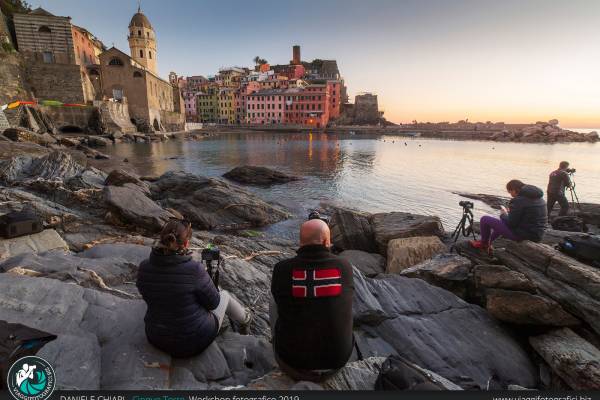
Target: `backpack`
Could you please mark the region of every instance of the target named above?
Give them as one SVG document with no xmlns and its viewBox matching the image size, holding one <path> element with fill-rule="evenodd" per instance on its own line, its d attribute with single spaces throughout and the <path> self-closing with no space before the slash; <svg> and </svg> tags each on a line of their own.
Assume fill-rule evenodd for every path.
<svg viewBox="0 0 600 400">
<path fill-rule="evenodd" d="M 445 386 L 434 376 L 410 362 L 399 356 L 393 355 L 387 358 L 382 365 L 381 369 L 375 384 L 375 390 L 423 390 L 434 391 L 447 390 Z"/>
<path fill-rule="evenodd" d="M 553 229 L 562 231 L 575 232 L 587 232 L 588 228 L 582 219 L 576 216 L 561 216 L 554 218 L 551 224 Z"/>
<path fill-rule="evenodd" d="M 557 245 L 557 249 L 562 252 L 580 261 L 596 267 L 600 268 L 600 236 L 583 235 L 581 236 L 567 236 Z"/>
</svg>

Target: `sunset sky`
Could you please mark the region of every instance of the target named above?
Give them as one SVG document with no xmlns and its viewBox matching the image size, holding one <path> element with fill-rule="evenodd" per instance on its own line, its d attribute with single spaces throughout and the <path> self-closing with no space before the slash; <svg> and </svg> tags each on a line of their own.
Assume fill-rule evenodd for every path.
<svg viewBox="0 0 600 400">
<path fill-rule="evenodd" d="M 600 128 L 600 1 L 596 0 L 454 0 L 308 0 L 297 2 L 263 0 L 259 1 L 142 0 L 142 9 L 155 28 L 158 40 L 158 65 L 161 76 L 165 78 L 171 70 L 183 75 L 212 75 L 225 66 L 251 66 L 253 57 L 258 55 L 272 63 L 287 63 L 291 58 L 291 45 L 302 45 L 302 59 L 309 61 L 315 58 L 336 59 L 352 98 L 357 92 L 369 91 L 377 94 L 386 117 L 393 122 L 428 121 L 454 121 L 467 118 L 471 121 L 529 122 L 557 118 L 563 127 L 582 128 Z M 113 45 L 128 52 L 127 26 L 138 5 L 135 0 L 29 0 L 33 7 L 41 6 L 57 15 L 71 16 L 73 23 L 89 29 L 109 47 Z"/>
</svg>

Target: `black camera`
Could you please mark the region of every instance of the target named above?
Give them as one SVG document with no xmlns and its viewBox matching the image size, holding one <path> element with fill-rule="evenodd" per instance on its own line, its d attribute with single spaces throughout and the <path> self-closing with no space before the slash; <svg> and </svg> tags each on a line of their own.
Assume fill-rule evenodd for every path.
<svg viewBox="0 0 600 400">
<path fill-rule="evenodd" d="M 315 211 L 310 212 L 308 216 L 308 220 L 319 219 L 323 221 L 327 224 L 329 225 L 329 222 L 330 220 L 328 216 L 321 215 L 318 210 L 313 210 Z"/>
<path fill-rule="evenodd" d="M 213 245 L 209 244 L 206 248 L 201 251 L 201 260 L 206 263 L 206 269 L 211 279 L 217 288 L 219 284 L 220 271 L 220 267 L 224 264 L 224 260 L 221 257 L 219 248 Z M 216 265 L 213 265 L 213 262 L 216 262 Z"/>
<path fill-rule="evenodd" d="M 574 168 L 567 168 L 566 171 L 569 175 L 570 174 L 576 173 L 576 169 Z"/>
<path fill-rule="evenodd" d="M 474 208 L 474 203 L 470 201 L 460 201 L 459 204 L 462 207 L 466 209 L 470 209 Z"/>
</svg>

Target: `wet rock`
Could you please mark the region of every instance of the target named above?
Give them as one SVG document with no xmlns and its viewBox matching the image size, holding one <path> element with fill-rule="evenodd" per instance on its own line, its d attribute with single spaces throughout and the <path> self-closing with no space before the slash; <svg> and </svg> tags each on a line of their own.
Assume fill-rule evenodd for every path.
<svg viewBox="0 0 600 400">
<path fill-rule="evenodd" d="M 219 180 L 181 172 L 167 172 L 151 185 L 152 197 L 157 200 L 165 207 L 174 208 L 180 212 L 198 228 L 203 229 L 236 229 L 261 226 L 277 222 L 287 218 L 287 213 L 278 207 L 266 203 L 253 194 Z"/>
<path fill-rule="evenodd" d="M 299 177 L 288 175 L 282 172 L 264 167 L 256 166 L 238 166 L 223 175 L 226 178 L 239 183 L 257 185 L 267 185 L 288 183 L 289 182 L 299 180 Z"/>
<path fill-rule="evenodd" d="M 86 170 L 86 167 L 80 164 L 68 154 L 60 151 L 55 151 L 41 157 L 34 158 L 27 156 L 18 156 L 4 162 L 0 168 L 0 176 L 3 181 L 12 183 L 31 178 L 42 178 L 48 180 L 65 180 L 77 176 Z"/>
<path fill-rule="evenodd" d="M 333 390 L 374 390 L 376 381 L 385 358 L 381 357 L 370 357 L 364 360 L 356 361 L 348 364 L 334 375 L 323 382 L 322 386 L 326 389 Z"/>
<path fill-rule="evenodd" d="M 81 140 L 77 139 L 78 138 L 66 137 L 60 137 L 57 139 L 58 143 L 64 146 L 69 147 L 75 147 L 81 144 Z"/>
<path fill-rule="evenodd" d="M 600 270 L 591 266 L 581 263 L 569 257 L 546 245 L 527 241 L 521 242 L 509 242 L 504 250 L 497 250 L 496 255 L 502 264 L 527 276 L 534 284 L 540 293 L 558 302 L 566 311 L 588 323 L 596 332 L 600 334 Z"/>
<path fill-rule="evenodd" d="M 336 208 L 331 215 L 330 226 L 332 242 L 336 248 L 344 250 L 359 250 L 371 253 L 377 252 L 371 225 L 369 221 L 370 215 L 365 213 L 343 208 Z"/>
<path fill-rule="evenodd" d="M 129 187 L 109 186 L 105 186 L 103 190 L 104 199 L 110 210 L 118 215 L 127 223 L 135 226 L 144 228 L 152 232 L 158 232 L 173 215 L 161 207 L 145 195 L 140 189 Z"/>
<path fill-rule="evenodd" d="M 480 307 L 467 303 L 448 291 L 433 286 L 420 279 L 412 279 L 396 275 L 381 275 L 374 279 L 364 277 L 355 270 L 355 296 L 353 308 L 357 343 L 364 357 L 375 356 L 387 357 L 392 354 L 399 354 L 413 363 L 438 374 L 464 388 L 485 388 L 493 376 L 503 388 L 510 384 L 518 384 L 527 387 L 537 387 L 537 373 L 527 354 L 505 328 Z"/>
<path fill-rule="evenodd" d="M 71 190 L 88 189 L 99 189 L 103 187 L 103 183 L 105 179 L 106 174 L 94 168 L 90 168 L 85 170 L 78 174 L 72 177 L 68 178 L 65 182 L 65 186 Z"/>
<path fill-rule="evenodd" d="M 579 390 L 600 390 L 600 350 L 576 334 L 568 328 L 563 328 L 546 333 L 542 335 L 531 337 L 529 341 L 531 345 L 535 350 L 549 364 L 553 371 L 559 375 L 572 389 Z"/>
<path fill-rule="evenodd" d="M 536 291 L 535 286 L 527 277 L 527 276 L 519 272 L 510 270 L 509 268 L 499 265 L 478 265 L 473 270 L 474 281 L 477 288 L 494 288 L 528 292 L 533 294 Z"/>
<path fill-rule="evenodd" d="M 112 145 L 113 143 L 111 140 L 103 137 L 97 136 L 90 136 L 86 138 L 86 141 L 87 145 L 93 148 L 96 147 L 106 147 Z"/>
<path fill-rule="evenodd" d="M 558 326 L 558 327 L 569 326 L 574 326 L 580 324 L 579 320 L 568 313 L 555 301 L 545 297 L 521 291 L 497 289 L 491 289 L 486 291 L 486 309 L 496 318 L 502 321 L 515 324 L 524 325 Z"/>
<path fill-rule="evenodd" d="M 385 213 L 375 214 L 369 219 L 372 227 L 377 248 L 380 254 L 387 255 L 387 246 L 389 241 L 394 239 L 421 236 L 435 236 L 442 237 L 444 234 L 444 230 L 440 220 L 437 216 L 428 216 L 397 212 Z"/>
<path fill-rule="evenodd" d="M 117 169 L 110 172 L 105 181 L 103 185 L 110 186 L 130 186 L 132 185 L 138 187 L 143 192 L 148 195 L 150 195 L 150 191 L 149 186 L 146 182 L 142 181 L 135 173 L 121 169 Z"/>
<path fill-rule="evenodd" d="M 424 237 L 410 237 L 390 240 L 387 246 L 387 258 L 386 273 L 399 273 L 405 269 L 429 259 L 435 255 L 446 251 L 446 247 L 437 236 L 426 236 Z"/>
<path fill-rule="evenodd" d="M 470 277 L 471 265 L 471 261 L 466 258 L 456 254 L 439 254 L 428 260 L 409 268 L 403 270 L 400 274 L 410 278 L 417 278 L 422 279 L 431 284 L 445 289 L 464 299 L 467 297 L 468 287 Z"/>
<path fill-rule="evenodd" d="M 0 240 L 0 259 L 4 259 L 23 254 L 32 254 L 45 252 L 54 249 L 68 249 L 68 245 L 55 230 L 49 229 L 30 235 L 23 236 L 15 238 Z"/>
<path fill-rule="evenodd" d="M 357 268 L 366 276 L 371 277 L 385 272 L 385 265 L 386 261 L 384 257 L 376 253 L 369 253 L 358 250 L 347 250 L 340 253 L 339 256 L 348 260 L 351 264 Z"/>
</svg>

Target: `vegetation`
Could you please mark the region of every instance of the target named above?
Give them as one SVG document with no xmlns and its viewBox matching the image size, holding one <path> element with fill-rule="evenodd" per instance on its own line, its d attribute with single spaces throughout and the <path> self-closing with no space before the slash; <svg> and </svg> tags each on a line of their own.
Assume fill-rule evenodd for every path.
<svg viewBox="0 0 600 400">
<path fill-rule="evenodd" d="M 31 6 L 27 2 L 23 0 L 0 0 L 0 8 L 2 12 L 5 16 L 11 17 L 15 13 L 21 13 L 26 12 L 31 10 Z"/>
<path fill-rule="evenodd" d="M 253 60 L 255 64 L 255 65 L 259 66 L 260 65 L 267 64 L 268 62 L 267 60 L 260 57 L 261 56 L 255 56 Z"/>
</svg>

